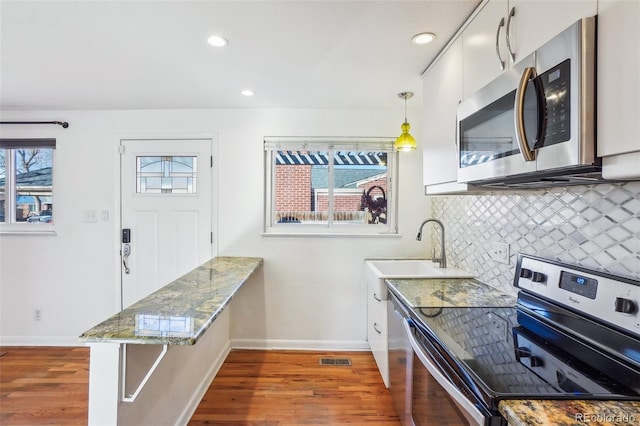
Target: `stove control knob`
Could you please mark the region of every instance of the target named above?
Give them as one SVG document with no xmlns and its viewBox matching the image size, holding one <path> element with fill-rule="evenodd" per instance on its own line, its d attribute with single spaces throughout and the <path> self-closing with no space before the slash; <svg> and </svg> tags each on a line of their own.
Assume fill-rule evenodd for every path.
<svg viewBox="0 0 640 426">
<path fill-rule="evenodd" d="M 635 302 L 629 299 L 622 298 L 618 296 L 615 300 L 615 311 L 627 314 L 632 314 L 637 311 L 637 307 Z"/>
<path fill-rule="evenodd" d="M 520 271 L 520 277 L 525 278 L 531 278 L 533 275 L 533 271 L 529 269 L 523 268 Z"/>
<path fill-rule="evenodd" d="M 532 281 L 535 282 L 541 283 L 546 281 L 547 278 L 545 274 L 538 272 L 533 272 Z"/>
</svg>

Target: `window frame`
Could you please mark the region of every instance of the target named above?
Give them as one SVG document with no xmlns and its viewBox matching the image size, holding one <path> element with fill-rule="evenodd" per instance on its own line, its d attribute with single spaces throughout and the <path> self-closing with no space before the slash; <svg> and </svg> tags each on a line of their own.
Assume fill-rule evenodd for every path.
<svg viewBox="0 0 640 426">
<path fill-rule="evenodd" d="M 395 138 L 371 137 L 265 137 L 263 146 L 264 154 L 264 222 L 263 235 L 271 236 L 284 235 L 335 236 L 398 236 L 397 226 L 398 210 L 397 194 L 399 154 L 394 150 L 393 145 Z M 329 158 L 334 158 L 334 152 L 387 152 L 387 186 L 386 190 L 387 208 L 387 224 L 345 224 L 333 221 L 333 203 L 335 195 L 329 197 L 329 207 L 327 223 L 306 224 L 296 223 L 279 223 L 276 219 L 275 197 L 276 189 L 275 171 L 276 167 L 276 155 L 277 151 L 322 151 L 328 153 Z M 334 170 L 334 161 L 329 161 L 328 170 L 328 193 L 333 195 L 333 189 Z"/>
<path fill-rule="evenodd" d="M 16 221 L 16 213 L 17 205 L 16 201 L 18 192 L 16 178 L 16 151 L 20 149 L 51 149 L 51 192 L 52 204 L 54 197 L 55 179 L 54 175 L 56 151 L 56 138 L 0 138 L 0 150 L 5 151 L 5 180 L 4 184 L 5 200 L 4 210 L 5 214 L 5 221 L 0 223 L 0 234 L 55 234 L 55 215 L 53 222 L 49 223 L 37 222 L 32 223 Z"/>
</svg>

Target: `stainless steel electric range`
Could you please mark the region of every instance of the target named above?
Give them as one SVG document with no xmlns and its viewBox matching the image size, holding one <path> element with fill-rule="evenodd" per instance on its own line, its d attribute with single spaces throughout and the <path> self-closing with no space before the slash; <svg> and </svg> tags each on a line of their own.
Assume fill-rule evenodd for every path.
<svg viewBox="0 0 640 426">
<path fill-rule="evenodd" d="M 401 318 L 407 339 L 405 348 L 412 352 L 407 374 L 407 409 L 401 416 L 405 424 L 425 425 L 443 418 L 457 419 L 449 424 L 505 425 L 498 411 L 498 401 L 508 399 L 575 399 L 640 400 L 640 281 L 528 255 L 518 255 L 514 284 L 519 290 L 516 307 L 424 308 L 408 308 L 391 291 L 389 297 L 396 317 Z M 390 341 L 390 352 L 392 346 L 403 347 Z M 390 320 L 390 340 L 393 327 Z"/>
</svg>

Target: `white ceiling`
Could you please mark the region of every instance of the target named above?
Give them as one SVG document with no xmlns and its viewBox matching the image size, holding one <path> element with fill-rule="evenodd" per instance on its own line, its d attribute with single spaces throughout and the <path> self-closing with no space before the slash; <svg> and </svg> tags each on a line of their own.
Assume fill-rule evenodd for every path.
<svg viewBox="0 0 640 426">
<path fill-rule="evenodd" d="M 481 0 L 424 0 L 340 1 L 336 0 L 184 1 L 16 1 L 0 0 L 0 110 L 64 109 L 265 108 L 338 108 L 397 107 L 403 103 L 396 95 L 403 91 L 421 92 L 420 75 Z M 422 31 L 435 32 L 439 38 L 431 45 L 417 46 L 410 43 L 411 36 Z M 215 49 L 205 42 L 211 34 L 221 34 L 229 40 L 228 47 Z M 249 98 L 239 95 L 244 88 L 251 88 L 256 95 Z M 414 107 L 421 102 L 418 95 L 412 102 Z"/>
</svg>

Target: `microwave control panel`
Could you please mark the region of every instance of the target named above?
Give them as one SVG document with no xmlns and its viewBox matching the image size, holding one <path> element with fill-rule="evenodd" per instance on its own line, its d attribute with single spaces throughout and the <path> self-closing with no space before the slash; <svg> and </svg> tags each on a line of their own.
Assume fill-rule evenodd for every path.
<svg viewBox="0 0 640 426">
<path fill-rule="evenodd" d="M 544 96 L 544 103 L 543 108 L 545 117 L 544 122 L 545 129 L 542 144 L 547 146 L 567 141 L 571 138 L 570 130 L 571 108 L 570 102 L 571 96 L 570 90 L 571 76 L 571 58 L 566 60 L 538 76 L 537 83 L 541 85 Z"/>
</svg>

